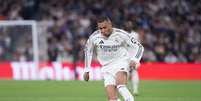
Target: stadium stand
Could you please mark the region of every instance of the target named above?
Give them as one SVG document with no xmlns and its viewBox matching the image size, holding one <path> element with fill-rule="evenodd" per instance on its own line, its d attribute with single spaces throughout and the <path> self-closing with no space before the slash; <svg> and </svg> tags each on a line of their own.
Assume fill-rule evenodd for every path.
<svg viewBox="0 0 201 101">
<path fill-rule="evenodd" d="M 38 33 L 44 37 L 38 41 L 43 45 L 42 47 L 45 52 L 41 52 L 43 56 L 42 61 L 83 61 L 83 52 L 84 44 L 89 35 L 96 29 L 95 22 L 96 16 L 103 14 L 108 15 L 114 23 L 114 26 L 119 27 L 123 27 L 123 22 L 127 20 L 131 20 L 135 27 L 134 29 L 139 33 L 143 44 L 145 48 L 143 59 L 144 62 L 156 61 L 163 62 L 191 62 L 196 63 L 201 62 L 201 2 L 198 0 L 118 0 L 118 3 L 114 0 L 41 0 L 0 0 L 0 20 L 36 20 L 38 23 L 39 29 Z M 17 59 L 14 54 L 25 55 L 26 60 L 29 60 L 29 56 L 26 52 L 10 53 L 9 49 L 10 45 L 9 40 L 14 36 L 6 35 L 0 35 L 0 60 L 10 60 Z M 26 50 L 28 45 L 22 45 Z M 25 35 L 23 39 L 27 39 Z M 11 52 L 17 52 L 16 50 Z"/>
</svg>

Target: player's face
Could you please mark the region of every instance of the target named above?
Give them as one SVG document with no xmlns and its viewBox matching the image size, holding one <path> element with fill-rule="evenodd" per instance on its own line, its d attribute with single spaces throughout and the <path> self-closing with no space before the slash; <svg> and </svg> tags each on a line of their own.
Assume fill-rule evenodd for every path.
<svg viewBox="0 0 201 101">
<path fill-rule="evenodd" d="M 131 31 L 133 27 L 132 23 L 133 22 L 130 21 L 126 22 L 125 27 L 125 28 L 127 31 Z"/>
<path fill-rule="evenodd" d="M 98 23 L 98 28 L 101 32 L 101 34 L 107 37 L 109 37 L 112 32 L 112 25 L 110 21 L 105 21 Z"/>
</svg>

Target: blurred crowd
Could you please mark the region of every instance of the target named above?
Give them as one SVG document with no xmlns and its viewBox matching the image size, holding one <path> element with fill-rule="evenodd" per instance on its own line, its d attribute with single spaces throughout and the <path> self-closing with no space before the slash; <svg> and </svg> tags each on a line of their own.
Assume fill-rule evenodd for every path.
<svg viewBox="0 0 201 101">
<path fill-rule="evenodd" d="M 38 24 L 39 40 L 40 49 L 39 52 L 42 61 L 62 61 L 64 62 L 69 61 L 73 62 L 78 61 L 83 61 L 84 57 L 83 49 L 86 41 L 91 33 L 96 30 L 96 24 L 95 20 L 97 16 L 104 14 L 109 16 L 114 24 L 115 27 L 120 28 L 125 28 L 124 23 L 129 20 L 133 22 L 133 30 L 139 33 L 141 41 L 145 48 L 145 50 L 142 61 L 145 62 L 156 62 L 154 61 L 171 63 L 178 62 L 189 62 L 196 63 L 201 62 L 201 2 L 198 0 L 0 0 L 0 20 L 36 20 Z M 9 40 L 1 35 L 0 36 L 0 59 L 3 60 L 2 54 L 4 54 L 4 44 Z M 20 54 L 24 56 L 25 61 L 27 56 L 30 56 L 34 52 L 21 51 Z M 22 45 L 26 47 L 31 45 Z"/>
</svg>

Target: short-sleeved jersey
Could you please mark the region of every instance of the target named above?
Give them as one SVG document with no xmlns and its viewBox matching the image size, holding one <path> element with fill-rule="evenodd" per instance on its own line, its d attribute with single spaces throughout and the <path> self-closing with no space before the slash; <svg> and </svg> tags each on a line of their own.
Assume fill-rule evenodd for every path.
<svg viewBox="0 0 201 101">
<path fill-rule="evenodd" d="M 134 50 L 136 49 L 134 46 L 136 45 L 143 48 L 143 46 L 134 38 L 130 38 L 127 32 L 123 30 L 115 28 L 113 28 L 113 30 L 110 36 L 108 37 L 106 37 L 101 34 L 100 30 L 95 31 L 89 38 L 86 44 L 85 51 L 85 66 L 86 68 L 90 68 L 92 57 L 94 51 L 96 52 L 97 58 L 101 65 L 103 65 L 103 66 L 113 62 L 114 61 L 123 58 L 127 58 L 136 61 L 136 58 L 139 57 L 138 54 L 132 55 L 132 57 L 130 57 L 128 50 L 128 45 L 131 47 L 133 47 L 132 49 Z M 144 51 L 140 51 L 142 52 Z M 143 53 L 139 53 L 141 54 Z"/>
</svg>

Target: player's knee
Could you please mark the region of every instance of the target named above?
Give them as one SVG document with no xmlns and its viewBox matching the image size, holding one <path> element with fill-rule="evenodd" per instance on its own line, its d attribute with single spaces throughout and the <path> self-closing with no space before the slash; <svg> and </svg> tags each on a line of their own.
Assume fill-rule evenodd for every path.
<svg viewBox="0 0 201 101">
<path fill-rule="evenodd" d="M 117 86 L 122 85 L 126 85 L 127 81 L 128 80 L 117 80 L 116 84 Z"/>
<path fill-rule="evenodd" d="M 117 99 L 117 97 L 115 96 L 110 96 L 112 95 L 108 96 L 109 101 L 116 101 Z"/>
<path fill-rule="evenodd" d="M 125 85 L 127 81 L 127 73 L 125 72 L 119 72 L 115 75 L 117 75 L 116 82 L 117 85 Z"/>
</svg>

